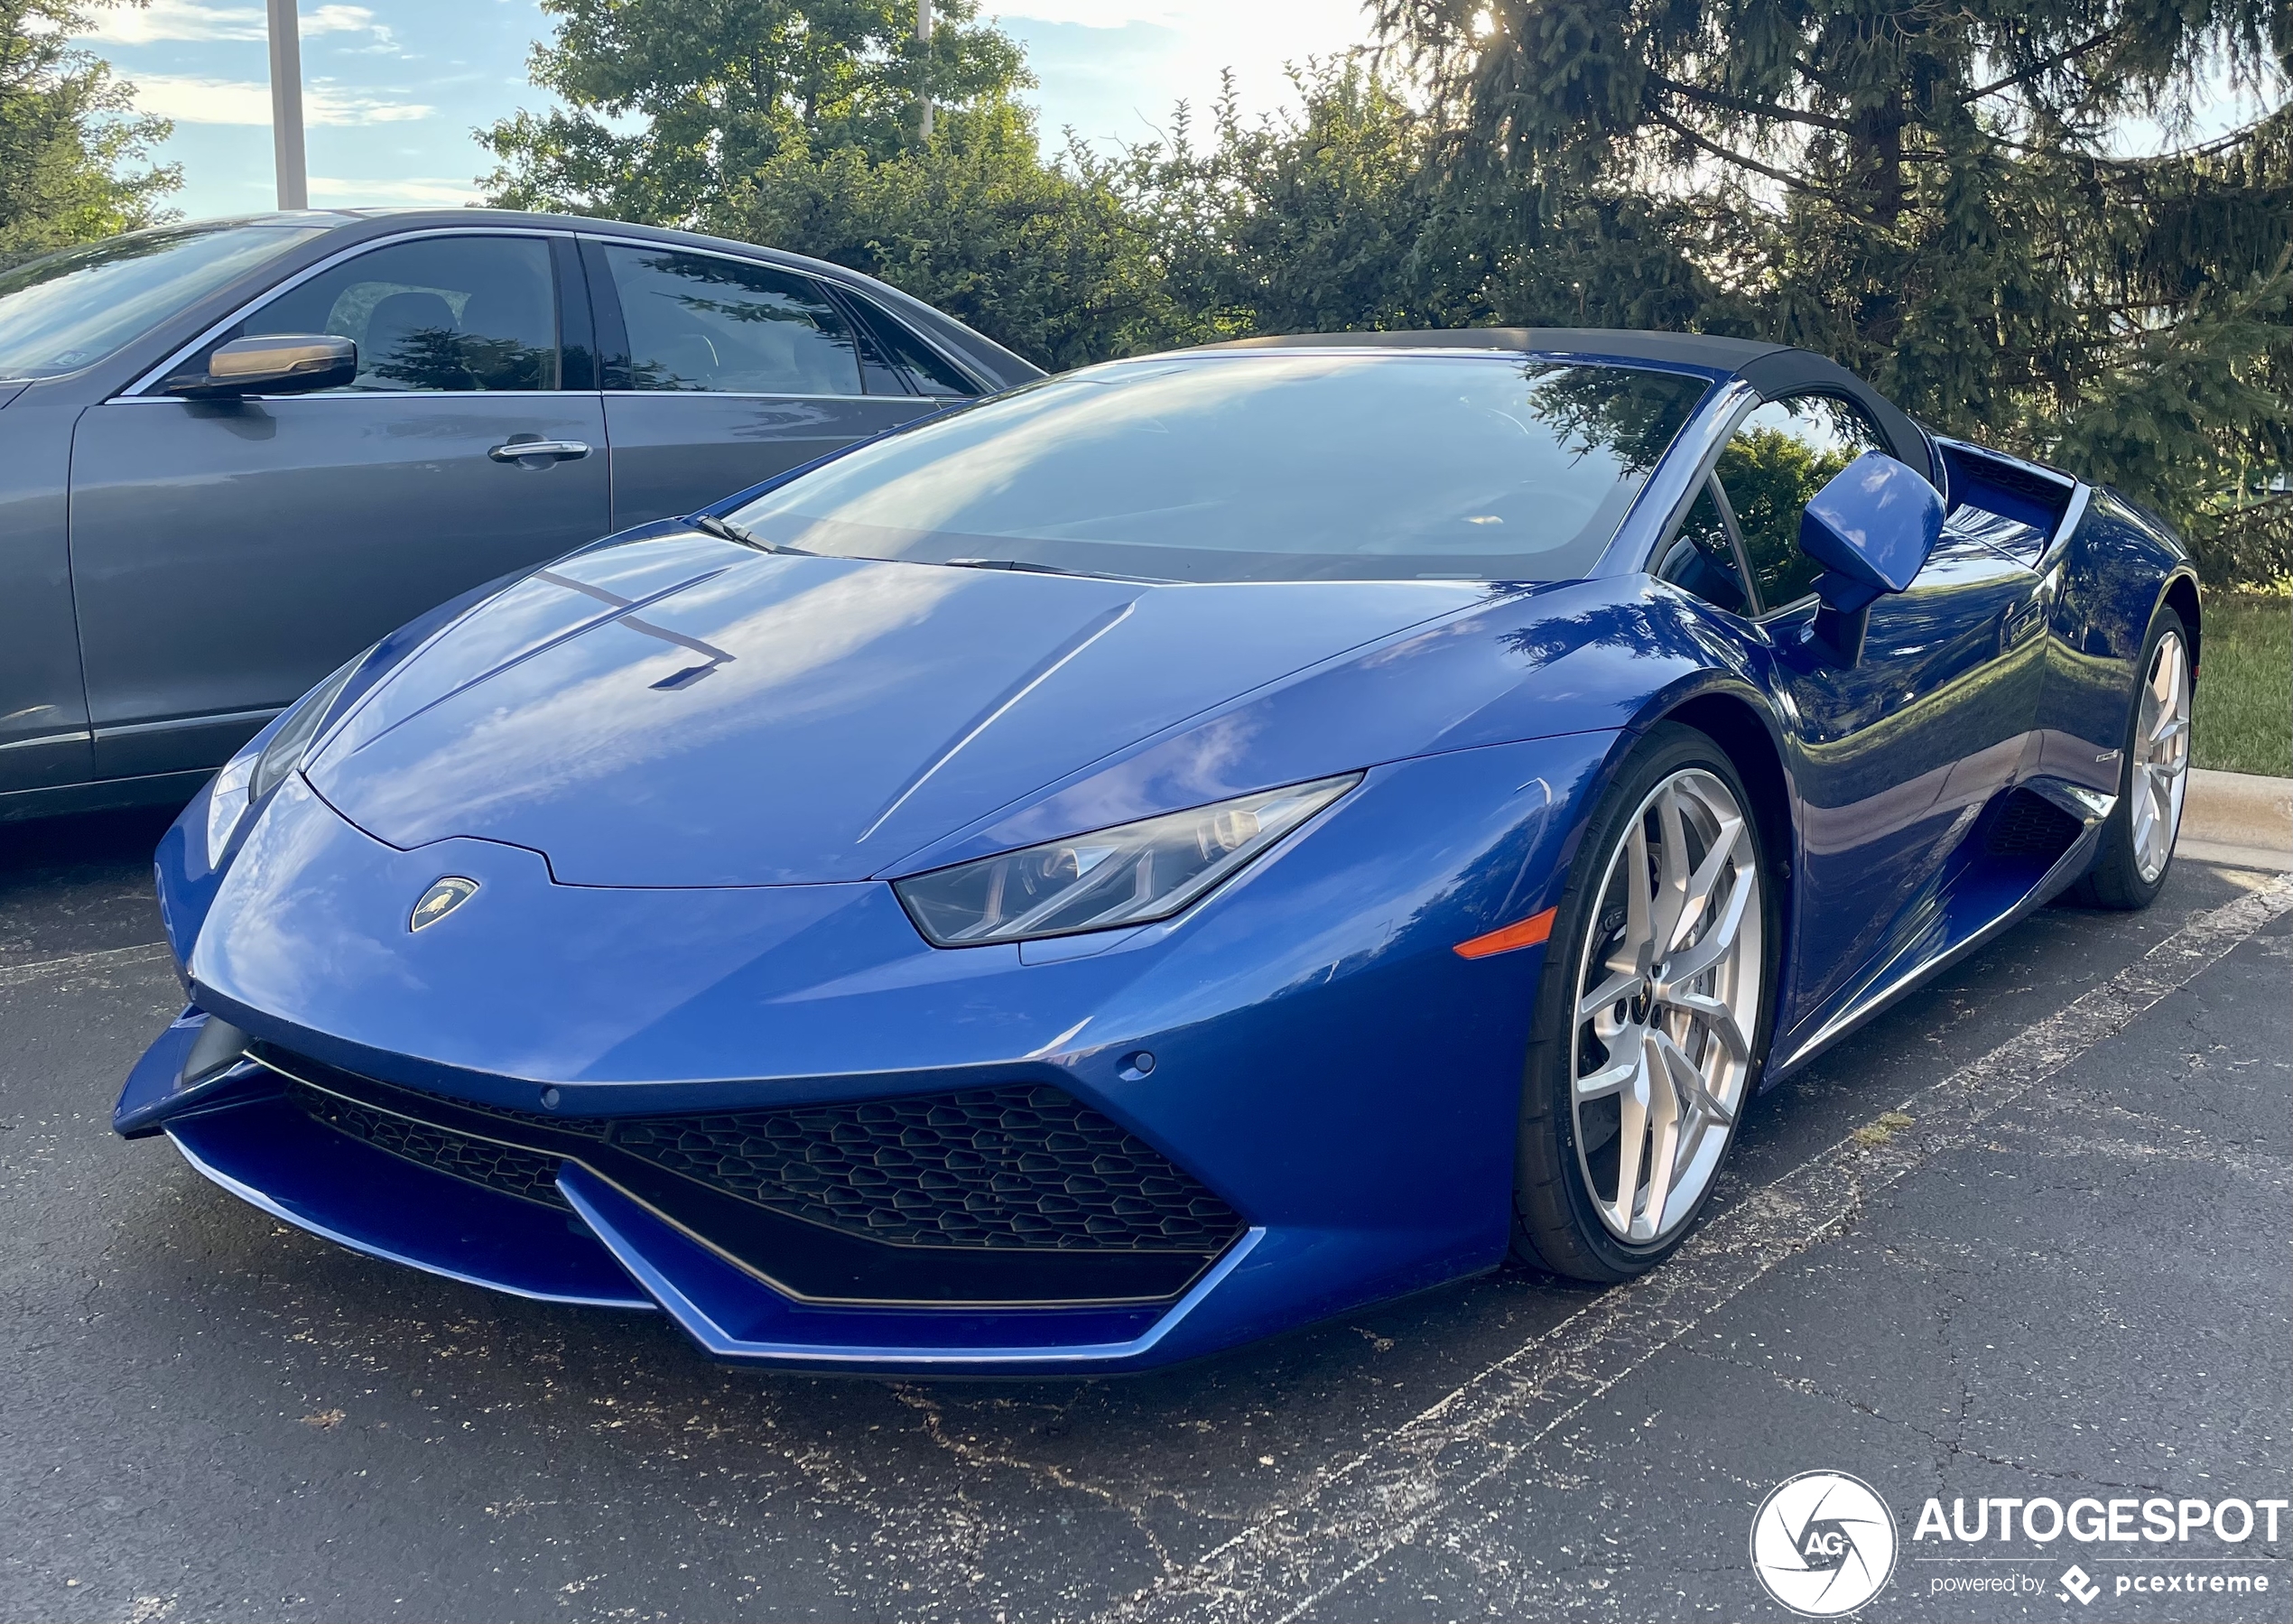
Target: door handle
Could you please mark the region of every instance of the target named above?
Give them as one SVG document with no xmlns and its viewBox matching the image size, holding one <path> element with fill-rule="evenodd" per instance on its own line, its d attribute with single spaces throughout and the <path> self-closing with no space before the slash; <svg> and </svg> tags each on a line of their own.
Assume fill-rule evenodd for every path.
<svg viewBox="0 0 2293 1624">
<path fill-rule="evenodd" d="M 522 435 L 490 449 L 487 454 L 494 460 L 504 463 L 521 462 L 528 459 L 546 458 L 552 461 L 579 459 L 589 456 L 591 449 L 587 443 L 571 441 L 548 440 L 531 435 Z"/>
<path fill-rule="evenodd" d="M 2004 649 L 2012 650 L 2025 641 L 2030 634 L 2041 627 L 2045 620 L 2047 607 L 2043 602 L 2033 601 L 2009 610 L 2001 619 L 2001 645 Z"/>
</svg>

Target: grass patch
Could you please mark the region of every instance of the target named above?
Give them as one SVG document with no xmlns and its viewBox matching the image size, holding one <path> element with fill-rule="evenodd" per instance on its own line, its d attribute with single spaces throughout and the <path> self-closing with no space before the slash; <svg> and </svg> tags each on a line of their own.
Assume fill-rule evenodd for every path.
<svg viewBox="0 0 2293 1624">
<path fill-rule="evenodd" d="M 2192 729 L 2194 765 L 2202 768 L 2293 777 L 2293 595 L 2223 592 L 2208 593 L 2203 607 L 2200 677 L 2196 689 Z"/>
</svg>

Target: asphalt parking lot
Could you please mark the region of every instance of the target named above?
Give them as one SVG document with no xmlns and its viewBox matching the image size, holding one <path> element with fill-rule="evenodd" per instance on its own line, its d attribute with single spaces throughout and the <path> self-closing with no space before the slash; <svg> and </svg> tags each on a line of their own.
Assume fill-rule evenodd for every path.
<svg viewBox="0 0 2293 1624">
<path fill-rule="evenodd" d="M 2285 1618 L 2293 1537 L 2235 1546 L 2235 1571 L 2271 1578 L 2270 1593 L 2142 1599 L 2107 1589 L 2149 1547 L 2022 1545 L 1984 1567 L 1908 1536 L 1926 1497 L 2293 1497 L 2292 888 L 2269 874 L 2185 861 L 2147 914 L 2044 910 L 1754 1107 L 1713 1220 L 1666 1270 L 1601 1295 L 1507 1271 L 1176 1371 L 1111 1382 L 937 1385 L 766 1376 L 713 1368 L 659 1319 L 536 1306 L 369 1261 L 288 1229 L 200 1181 L 161 1142 L 119 1143 L 107 1122 L 124 1071 L 179 1001 L 148 894 L 145 857 L 165 819 L 138 813 L 0 831 L 0 1619 L 1180 1619 L 1785 1617 L 1754 1582 L 1747 1550 L 1753 1509 L 1774 1483 L 1819 1467 L 1866 1479 L 1903 1522 L 1903 1560 L 1863 1618 Z M 1936 1593 L 1943 1573 L 2028 1575 L 2028 1591 Z M 2056 1592 L 2074 1558 L 2107 1588 L 2089 1609 Z"/>
</svg>

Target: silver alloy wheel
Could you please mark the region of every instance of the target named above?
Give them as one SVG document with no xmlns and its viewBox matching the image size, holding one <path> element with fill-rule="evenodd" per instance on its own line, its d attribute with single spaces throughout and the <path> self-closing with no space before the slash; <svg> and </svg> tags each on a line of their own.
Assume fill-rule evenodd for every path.
<svg viewBox="0 0 2293 1624">
<path fill-rule="evenodd" d="M 2160 640 L 2142 687 L 2130 788 L 2132 844 L 2137 868 L 2145 885 L 2156 883 L 2173 852 L 2186 787 L 2191 690 L 2186 650 L 2178 632 L 2169 630 Z"/>
<path fill-rule="evenodd" d="M 1747 818 L 1723 781 L 1708 771 L 1689 767 L 1668 776 L 1646 797 L 1611 857 L 1580 967 L 1571 1072 L 1577 1155 L 1593 1205 L 1612 1235 L 1637 1245 L 1666 1240 L 1687 1222 L 1717 1170 L 1742 1104 L 1759 1015 L 1764 971 L 1762 880 Z"/>
</svg>

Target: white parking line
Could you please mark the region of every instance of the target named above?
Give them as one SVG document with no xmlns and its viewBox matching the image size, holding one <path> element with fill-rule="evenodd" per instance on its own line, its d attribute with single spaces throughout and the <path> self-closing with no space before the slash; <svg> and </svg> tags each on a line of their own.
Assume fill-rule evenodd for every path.
<svg viewBox="0 0 2293 1624">
<path fill-rule="evenodd" d="M 1978 1125 L 2196 977 L 2293 905 L 2293 877 L 2281 877 L 2196 919 L 2099 986 L 1947 1078 L 1910 1094 L 1885 1117 L 1818 1154 L 1701 1229 L 1671 1261 L 1640 1280 L 1608 1292 L 1549 1332 L 1525 1344 L 1358 1454 L 1314 1473 L 1299 1494 L 1262 1510 L 1241 1533 L 1099 1615 L 1104 1620 L 1285 1620 L 1295 1619 L 1401 1545 L 1415 1542 L 1458 1497 L 1499 1473 L 1776 1267 L 1838 1232 L 1872 1196 L 1943 1151 L 1970 1142 Z"/>
<path fill-rule="evenodd" d="M 14 965 L 0 966 L 0 989 L 82 973 L 97 973 L 113 969 L 139 967 L 145 963 L 164 963 L 169 954 L 165 942 L 154 942 L 122 948 L 93 951 Z"/>
</svg>

